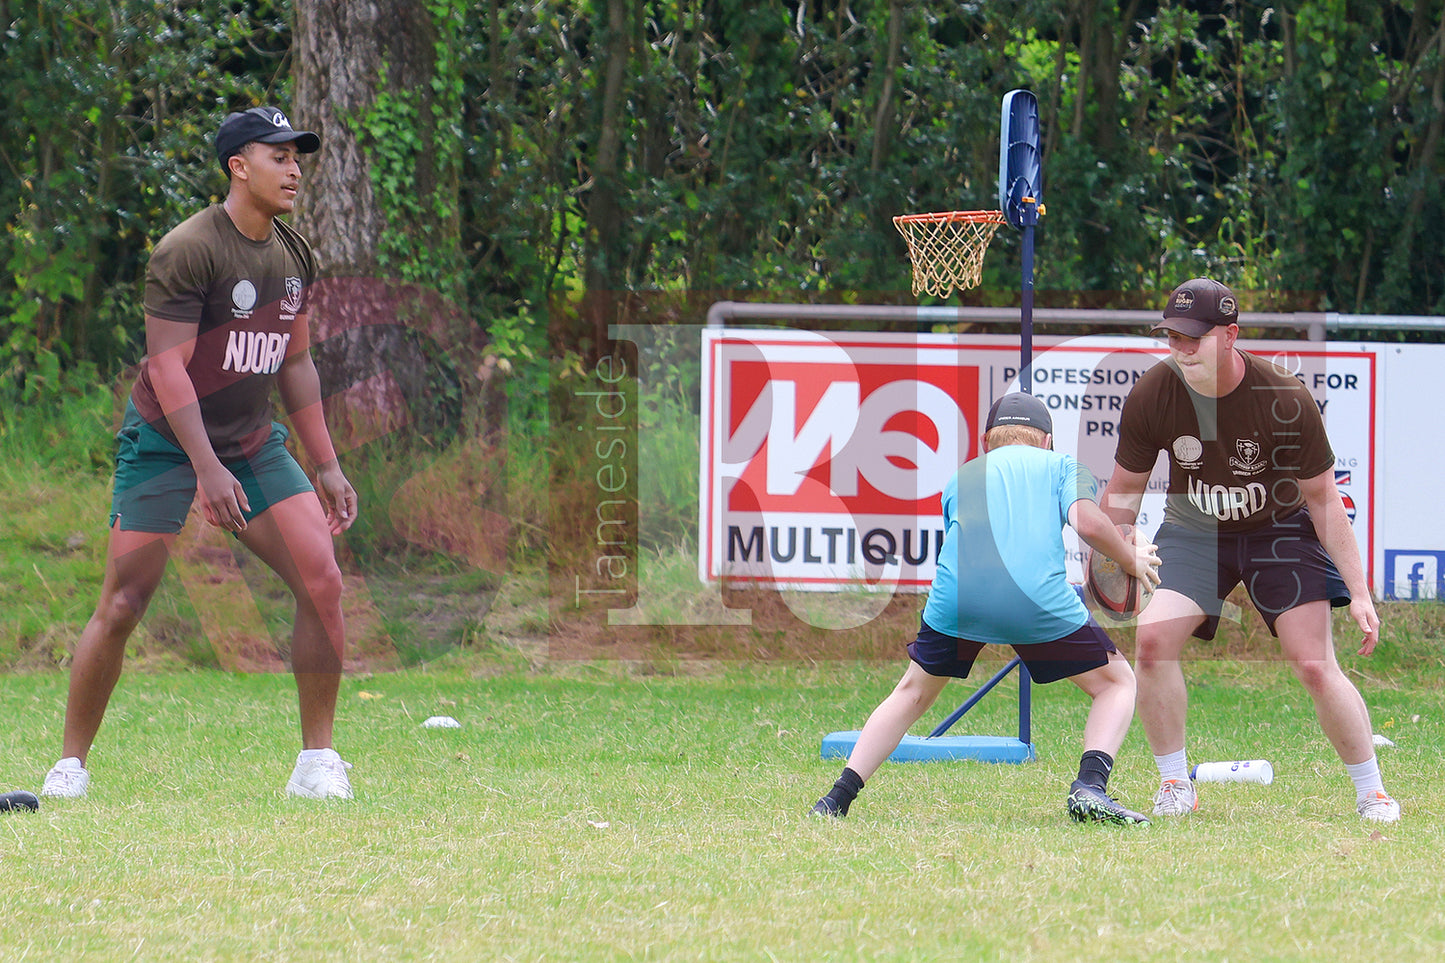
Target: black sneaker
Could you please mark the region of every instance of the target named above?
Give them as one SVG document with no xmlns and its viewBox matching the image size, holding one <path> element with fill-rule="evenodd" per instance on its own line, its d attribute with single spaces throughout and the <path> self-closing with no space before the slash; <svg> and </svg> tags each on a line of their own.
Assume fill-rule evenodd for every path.
<svg viewBox="0 0 1445 963">
<path fill-rule="evenodd" d="M 36 795 L 28 791 L 19 790 L 0 794 L 0 812 L 13 811 L 36 811 L 39 807 L 39 801 Z"/>
<path fill-rule="evenodd" d="M 1148 825 L 1150 821 L 1145 815 L 1127 809 L 1102 790 L 1077 780 L 1072 783 L 1067 802 L 1067 810 L 1071 818 L 1077 822 L 1092 821 L 1126 825 Z"/>
<path fill-rule="evenodd" d="M 810 815 L 835 818 L 842 818 L 846 816 L 846 812 L 831 796 L 824 796 L 810 809 Z"/>
</svg>

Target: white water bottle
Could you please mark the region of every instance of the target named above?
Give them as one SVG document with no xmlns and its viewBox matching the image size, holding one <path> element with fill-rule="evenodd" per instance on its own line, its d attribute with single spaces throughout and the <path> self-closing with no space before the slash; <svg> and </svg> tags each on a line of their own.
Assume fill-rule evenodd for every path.
<svg viewBox="0 0 1445 963">
<path fill-rule="evenodd" d="M 1264 760 L 1248 760 L 1246 761 L 1229 761 L 1201 763 L 1193 767 L 1191 777 L 1198 782 L 1250 782 L 1268 785 L 1273 781 L 1273 772 L 1271 764 Z"/>
</svg>

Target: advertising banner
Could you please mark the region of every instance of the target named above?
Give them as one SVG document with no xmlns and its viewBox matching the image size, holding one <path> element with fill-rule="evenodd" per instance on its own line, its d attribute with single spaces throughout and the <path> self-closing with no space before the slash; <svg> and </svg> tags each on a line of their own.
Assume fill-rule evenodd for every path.
<svg viewBox="0 0 1445 963">
<path fill-rule="evenodd" d="M 1381 403 L 1377 413 L 1377 429 L 1380 436 L 1379 511 L 1376 521 L 1379 579 L 1384 599 L 1418 601 L 1445 599 L 1445 517 L 1439 509 L 1441 480 L 1445 478 L 1445 424 L 1441 423 L 1442 374 L 1445 370 L 1445 344 L 1384 344 L 1377 346 L 1382 369 Z"/>
<path fill-rule="evenodd" d="M 943 535 L 940 494 L 959 464 L 978 455 L 984 417 L 995 398 L 1018 387 L 1018 339 L 1000 336 L 708 329 L 703 332 L 699 508 L 699 573 L 703 580 L 799 589 L 922 591 L 930 584 Z M 1134 382 L 1168 352 L 1156 339 L 1127 336 L 1036 338 L 1031 389 L 1052 411 L 1056 449 L 1072 453 L 1102 485 L 1110 478 L 1122 404 Z M 1337 460 L 1335 474 L 1373 584 L 1375 564 L 1374 510 L 1378 359 L 1374 346 L 1255 340 L 1240 345 L 1298 377 L 1322 411 Z M 1151 534 L 1161 521 L 1168 462 L 1161 453 L 1138 522 Z M 1223 489 L 1198 496 L 1226 514 L 1239 494 Z M 1068 532 L 1070 578 L 1081 580 L 1081 552 Z"/>
</svg>

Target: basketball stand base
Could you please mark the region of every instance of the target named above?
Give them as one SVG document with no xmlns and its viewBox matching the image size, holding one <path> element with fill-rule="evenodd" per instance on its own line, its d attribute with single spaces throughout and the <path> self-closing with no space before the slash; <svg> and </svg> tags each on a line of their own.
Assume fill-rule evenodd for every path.
<svg viewBox="0 0 1445 963">
<path fill-rule="evenodd" d="M 960 736 L 923 736 L 905 735 L 898 747 L 889 757 L 890 762 L 913 762 L 963 760 L 968 759 L 986 762 L 1020 764 L 1035 760 L 1036 756 L 1033 745 L 1013 737 L 968 735 Z M 821 758 L 826 759 L 848 758 L 860 736 L 860 730 L 832 732 L 822 739 Z"/>
</svg>

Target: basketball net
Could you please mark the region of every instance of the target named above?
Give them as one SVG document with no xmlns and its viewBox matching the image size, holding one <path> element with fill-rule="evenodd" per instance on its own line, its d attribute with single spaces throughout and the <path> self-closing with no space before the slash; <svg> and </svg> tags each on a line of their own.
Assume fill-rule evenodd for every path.
<svg viewBox="0 0 1445 963">
<path fill-rule="evenodd" d="M 996 231 L 1006 221 L 1001 211 L 954 211 L 936 213 L 901 215 L 893 218 L 895 225 L 907 242 L 912 266 L 912 292 L 915 297 L 925 293 L 946 299 L 955 288 L 968 289 L 980 284 L 984 254 Z"/>
</svg>

